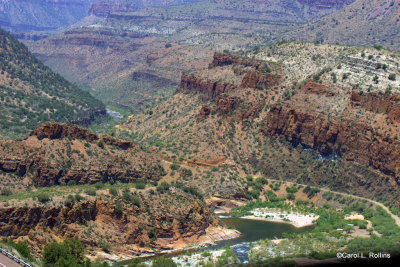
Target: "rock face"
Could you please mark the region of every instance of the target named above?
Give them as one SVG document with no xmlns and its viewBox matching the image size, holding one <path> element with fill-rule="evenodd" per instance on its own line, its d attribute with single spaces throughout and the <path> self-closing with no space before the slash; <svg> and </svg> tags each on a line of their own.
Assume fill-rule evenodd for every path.
<svg viewBox="0 0 400 267">
<path fill-rule="evenodd" d="M 64 124 L 54 123 L 49 122 L 35 128 L 35 130 L 30 133 L 31 136 L 36 136 L 40 140 L 44 138 L 52 139 L 73 138 L 80 139 L 88 141 L 93 141 L 99 139 L 97 135 L 90 132 L 82 127 Z"/>
<path fill-rule="evenodd" d="M 256 70 L 258 71 L 251 71 L 246 74 L 243 79 L 241 85 L 243 87 L 247 87 L 261 89 L 266 89 L 278 85 L 280 77 L 277 75 L 273 75 L 269 73 L 265 73 L 262 71 Z"/>
<path fill-rule="evenodd" d="M 215 53 L 212 63 L 209 66 L 209 71 L 217 67 L 237 67 L 234 71 L 237 76 L 241 78 L 240 86 L 224 81 L 211 81 L 201 77 L 197 77 L 196 74 L 183 74 L 181 78 L 181 84 L 178 91 L 186 93 L 200 93 L 202 99 L 206 100 L 215 99 L 225 93 L 246 87 L 264 89 L 277 85 L 280 79 L 279 75 L 269 73 L 270 69 L 266 63 L 256 60 L 244 58 L 238 55 L 221 53 Z M 244 69 L 250 67 L 252 69 Z"/>
<path fill-rule="evenodd" d="M 320 115 L 303 112 L 285 105 L 280 106 L 272 105 L 264 125 L 261 130 L 265 135 L 280 135 L 285 137 L 289 141 L 295 144 L 301 144 L 316 149 L 326 155 L 336 153 L 340 155 L 346 160 L 361 164 L 365 164 L 370 165 L 386 174 L 396 177 L 397 183 L 400 184 L 400 152 L 398 149 L 400 142 L 388 137 L 382 135 L 378 133 L 371 127 L 362 122 L 344 119 L 339 120 L 335 118 L 331 119 Z"/>
<path fill-rule="evenodd" d="M 400 107 L 399 103 L 400 101 L 400 97 L 396 95 L 384 95 L 376 92 L 374 93 L 365 93 L 361 94 L 360 92 L 354 91 L 351 95 L 351 102 L 352 106 L 358 107 L 362 107 L 364 109 L 374 113 L 386 114 L 389 120 L 394 121 L 400 122 Z"/>
<path fill-rule="evenodd" d="M 183 74 L 181 78 L 181 84 L 178 90 L 185 93 L 200 93 L 202 99 L 209 100 L 213 99 L 222 94 L 237 89 L 235 85 L 230 84 L 226 82 L 218 82 L 206 80 L 194 76 L 189 74 Z"/>
<path fill-rule="evenodd" d="M 279 84 L 280 80 L 280 75 L 272 72 L 268 64 L 259 60 L 244 58 L 239 55 L 222 53 L 215 53 L 213 60 L 209 65 L 207 72 L 200 75 L 196 73 L 182 75 L 180 88 L 177 89 L 178 92 L 198 94 L 201 100 L 215 100 L 215 104 L 214 109 L 221 114 L 230 115 L 236 119 L 242 120 L 256 117 L 261 110 L 264 103 L 257 97 L 246 97 L 241 95 L 245 90 L 254 91 L 255 88 L 261 92 L 267 90 Z M 226 80 L 211 80 L 206 78 L 208 73 L 218 72 L 222 69 L 231 72 L 231 80 L 237 80 L 236 84 Z M 199 116 L 203 116 L 205 110 L 201 109 Z"/>
<path fill-rule="evenodd" d="M 84 243 L 89 251 L 100 249 L 106 241 L 112 251 L 147 250 L 150 246 L 157 249 L 168 249 L 179 243 L 184 245 L 197 241 L 199 237 L 205 234 L 209 227 L 217 226 L 218 221 L 202 201 L 176 188 L 171 188 L 169 192 L 153 196 L 133 194 L 137 199 L 135 204 L 121 197 L 107 197 L 102 200 L 86 200 L 78 202 L 70 202 L 63 205 L 52 206 L 42 205 L 35 207 L 12 207 L 0 209 L 0 234 L 13 239 L 30 237 L 28 243 L 37 253 L 53 239 L 62 240 L 75 237 Z M 122 211 L 116 208 L 117 203 L 122 206 Z"/>
<path fill-rule="evenodd" d="M 137 146 L 130 142 L 116 139 L 111 137 L 100 137 L 80 127 L 71 125 L 52 123 L 46 123 L 32 132 L 30 137 L 22 141 L 0 141 L 0 170 L 7 172 L 14 172 L 18 175 L 31 177 L 33 182 L 39 186 L 49 186 L 63 184 L 73 181 L 77 184 L 83 184 L 100 182 L 106 182 L 111 180 L 123 182 L 133 182 L 140 178 L 158 180 L 164 172 L 155 156 L 140 150 Z"/>
</svg>

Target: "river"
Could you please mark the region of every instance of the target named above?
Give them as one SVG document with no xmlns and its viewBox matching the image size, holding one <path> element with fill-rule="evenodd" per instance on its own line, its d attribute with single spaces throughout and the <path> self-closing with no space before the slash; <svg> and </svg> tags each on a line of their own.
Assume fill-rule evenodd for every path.
<svg viewBox="0 0 400 267">
<path fill-rule="evenodd" d="M 163 255 L 169 257 L 175 257 L 181 255 L 187 254 L 188 252 L 192 253 L 198 251 L 209 251 L 225 247 L 226 245 L 230 246 L 232 250 L 241 262 L 245 263 L 249 262 L 249 253 L 252 242 L 268 238 L 273 239 L 278 239 L 282 238 L 283 233 L 289 233 L 293 232 L 297 233 L 311 230 L 313 226 L 308 227 L 298 228 L 286 223 L 252 220 L 220 215 L 219 219 L 226 227 L 235 229 L 241 232 L 241 236 L 237 238 L 228 240 L 220 241 L 215 245 L 204 248 L 192 249 L 185 251 L 177 251 Z M 155 255 L 142 260 L 146 261 L 151 260 L 160 255 Z M 124 265 L 130 261 L 123 261 L 116 264 L 119 266 Z"/>
<path fill-rule="evenodd" d="M 241 232 L 243 234 L 240 237 L 233 239 L 221 241 L 215 246 L 209 247 L 206 250 L 214 249 L 220 247 L 224 247 L 225 245 L 229 245 L 237 256 L 241 262 L 245 263 L 249 261 L 249 252 L 251 243 L 259 240 L 268 238 L 273 239 L 277 239 L 282 238 L 283 233 L 289 233 L 293 232 L 297 233 L 302 232 L 309 231 L 312 227 L 297 228 L 289 224 L 285 223 L 273 222 L 265 221 L 253 220 L 238 218 L 221 216 L 220 221 L 228 228 L 233 228 Z"/>
<path fill-rule="evenodd" d="M 108 109 L 106 109 L 107 114 L 108 114 L 115 120 L 113 121 L 118 121 L 122 119 L 123 118 L 123 114 L 122 116 L 119 112 Z"/>
</svg>

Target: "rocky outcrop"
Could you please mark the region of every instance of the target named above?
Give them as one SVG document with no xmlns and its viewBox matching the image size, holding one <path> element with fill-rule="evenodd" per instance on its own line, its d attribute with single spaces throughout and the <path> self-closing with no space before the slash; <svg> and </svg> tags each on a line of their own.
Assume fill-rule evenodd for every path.
<svg viewBox="0 0 400 267">
<path fill-rule="evenodd" d="M 371 93 L 361 93 L 354 90 L 351 95 L 351 105 L 354 107 L 360 107 L 371 112 L 376 113 L 385 114 L 391 121 L 395 121 L 400 122 L 400 96 L 394 95 L 385 95 L 377 92 Z"/>
<path fill-rule="evenodd" d="M 211 114 L 211 110 L 208 105 L 204 104 L 201 108 L 198 115 L 197 116 L 197 120 L 200 121 L 202 119 L 207 117 Z"/>
<path fill-rule="evenodd" d="M 104 109 L 102 110 L 100 110 L 92 111 L 88 116 L 80 118 L 79 119 L 70 121 L 70 123 L 78 125 L 87 126 L 88 126 L 99 117 L 106 115 L 106 110 Z"/>
<path fill-rule="evenodd" d="M 34 207 L 12 207 L 0 209 L 0 234 L 11 239 L 22 238 L 28 238 L 28 244 L 37 252 L 54 239 L 61 240 L 75 237 L 84 243 L 88 251 L 100 249 L 106 241 L 113 251 L 122 251 L 134 248 L 138 249 L 143 248 L 170 249 L 177 243 L 184 245 L 194 242 L 204 234 L 209 227 L 216 226 L 218 222 L 202 200 L 175 188 L 171 188 L 169 192 L 152 196 L 135 194 L 136 200 L 135 204 L 121 197 L 107 198 L 100 200 L 88 200 L 77 202 L 67 202 L 63 205 L 42 205 Z M 118 202 L 122 209 L 115 208 Z"/>
<path fill-rule="evenodd" d="M 319 95 L 324 95 L 330 97 L 334 96 L 336 95 L 335 91 L 331 90 L 330 90 L 328 86 L 321 83 L 319 83 L 308 80 L 301 88 L 305 93 L 309 93 Z"/>
<path fill-rule="evenodd" d="M 225 94 L 218 97 L 215 101 L 215 110 L 221 114 L 228 115 L 233 118 L 237 120 L 245 120 L 257 117 L 261 111 L 263 107 L 263 103 L 259 102 L 255 99 L 252 100 L 248 99 L 244 99 L 237 96 L 230 96 Z"/>
<path fill-rule="evenodd" d="M 4 158 L 0 158 L 0 170 L 11 173 L 16 172 L 18 176 L 22 176 L 26 173 L 28 166 L 29 168 L 30 163 L 29 159 L 24 159 L 16 157 L 9 157 L 5 156 Z"/>
<path fill-rule="evenodd" d="M 30 133 L 30 136 L 36 136 L 40 140 L 44 138 L 53 139 L 70 138 L 83 139 L 81 140 L 92 141 L 100 139 L 98 136 L 81 127 L 73 125 L 64 124 L 49 122 L 43 124 L 40 126 L 36 127 L 36 129 Z"/>
<path fill-rule="evenodd" d="M 100 137 L 79 126 L 53 123 L 45 123 L 32 132 L 30 137 L 22 141 L 0 141 L 0 170 L 11 173 L 15 173 L 20 176 L 28 175 L 37 186 L 45 186 L 62 185 L 74 180 L 75 184 L 89 184 L 99 182 L 106 182 L 112 180 L 126 183 L 135 181 L 140 178 L 158 181 L 165 172 L 154 155 L 140 150 L 138 146 L 129 141 L 119 140 L 109 136 Z"/>
<path fill-rule="evenodd" d="M 213 57 L 213 61 L 209 64 L 209 69 L 211 69 L 219 66 L 220 67 L 228 65 L 241 65 L 247 67 L 253 67 L 261 71 L 265 71 L 269 68 L 267 63 L 263 61 L 241 56 L 236 54 L 224 53 L 220 53 L 216 52 Z"/>
<path fill-rule="evenodd" d="M 30 136 L 36 136 L 40 140 L 44 138 L 53 139 L 59 139 L 68 138 L 85 140 L 89 142 L 92 142 L 96 140 L 102 140 L 106 144 L 116 146 L 122 149 L 137 148 L 132 142 L 121 140 L 116 139 L 112 137 L 106 136 L 100 138 L 99 136 L 91 132 L 86 129 L 79 126 L 67 124 L 49 122 L 35 128 L 35 130 L 31 132 Z"/>
<path fill-rule="evenodd" d="M 178 92 L 189 93 L 199 93 L 202 99 L 207 100 L 215 99 L 218 96 L 224 93 L 237 89 L 237 86 L 230 84 L 226 82 L 211 81 L 200 78 L 190 74 L 183 74 L 181 78 L 181 84 L 179 89 L 178 87 Z"/>
<path fill-rule="evenodd" d="M 187 161 L 187 163 L 199 166 L 221 166 L 226 165 L 227 158 L 223 155 L 219 155 L 209 159 L 201 160 L 202 159 L 196 160 L 191 160 Z"/>
<path fill-rule="evenodd" d="M 266 120 L 261 130 L 266 135 L 271 136 L 278 135 L 283 136 L 289 141 L 295 144 L 301 144 L 315 149 L 324 155 L 335 153 L 340 154 L 345 160 L 357 163 L 370 165 L 386 174 L 396 177 L 398 183 L 400 184 L 400 153 L 399 148 L 400 142 L 377 133 L 372 127 L 362 122 L 354 121 L 350 119 L 340 119 L 336 118 L 330 119 L 321 115 L 304 112 L 285 105 L 280 106 L 274 105 L 271 107 Z"/>
<path fill-rule="evenodd" d="M 249 88 L 266 89 L 278 85 L 281 77 L 277 74 L 272 74 L 270 68 L 266 62 L 258 60 L 246 58 L 239 55 L 222 53 L 215 53 L 213 61 L 209 66 L 209 70 L 216 67 L 232 66 L 234 74 L 241 78 L 241 82 L 239 86 L 227 82 L 219 81 L 211 81 L 201 77 L 196 76 L 196 74 L 183 74 L 181 77 L 181 84 L 178 90 L 179 92 L 190 93 L 200 93 L 203 100 L 208 100 L 215 99 L 225 93 L 241 88 Z"/>
<path fill-rule="evenodd" d="M 274 86 L 278 85 L 280 77 L 279 75 L 270 74 L 263 71 L 260 71 L 256 70 L 254 71 L 250 71 L 244 76 L 242 80 L 241 87 L 245 87 L 261 89 L 267 89 Z"/>
</svg>

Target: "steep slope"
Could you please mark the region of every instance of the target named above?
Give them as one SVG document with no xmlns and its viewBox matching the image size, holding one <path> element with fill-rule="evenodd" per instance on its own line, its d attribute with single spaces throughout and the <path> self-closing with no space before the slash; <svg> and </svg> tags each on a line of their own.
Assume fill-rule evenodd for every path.
<svg viewBox="0 0 400 267">
<path fill-rule="evenodd" d="M 182 76 L 180 87 L 172 98 L 140 115 L 134 117 L 116 129 L 123 136 L 132 138 L 144 145 L 155 146 L 172 161 L 216 167 L 212 176 L 207 171 L 199 172 L 187 182 L 197 184 L 210 192 L 225 192 L 224 187 L 241 188 L 240 182 L 227 185 L 233 181 L 241 181 L 241 177 L 258 173 L 270 177 L 328 187 L 336 190 L 353 193 L 391 202 L 395 205 L 399 197 L 399 129 L 397 95 L 400 89 L 398 80 L 399 72 L 396 64 L 400 54 L 384 50 L 328 45 L 315 45 L 304 43 L 290 43 L 254 50 L 243 58 L 238 55 L 216 54 L 208 69 Z"/>
<path fill-rule="evenodd" d="M 153 155 L 144 152 L 130 142 L 120 141 L 110 137 L 100 137 L 80 127 L 65 124 L 47 123 L 36 128 L 27 139 L 20 141 L 0 141 L 0 170 L 6 173 L 16 174 L 24 179 L 25 186 L 35 185 L 42 186 L 65 185 L 71 181 L 75 184 L 89 184 L 99 182 L 107 182 L 111 180 L 123 182 L 133 182 L 140 178 L 158 181 L 165 172 L 158 161 Z M 5 183 L 6 179 L 0 182 Z"/>
<path fill-rule="evenodd" d="M 222 228 L 195 188 L 182 185 L 178 183 L 171 185 L 165 182 L 157 186 L 159 180 L 165 176 L 164 164 L 157 155 L 144 151 L 132 143 L 107 136 L 99 136 L 77 126 L 63 124 L 47 123 L 36 128 L 29 137 L 21 141 L 0 141 L 0 234 L 12 240 L 26 242 L 36 257 L 40 256 L 45 245 L 55 241 L 59 241 L 74 237 L 83 242 L 90 256 L 110 257 L 114 260 L 150 253 L 155 251 L 182 248 L 198 242 L 208 242 L 238 235 L 236 231 Z"/>
<path fill-rule="evenodd" d="M 12 137 L 19 136 L 26 134 L 40 123 L 51 120 L 61 122 L 88 123 L 96 117 L 104 113 L 105 109 L 104 105 L 99 101 L 95 99 L 87 92 L 83 91 L 60 76 L 52 71 L 33 56 L 23 44 L 19 42 L 9 34 L 0 29 L 0 53 L 1 59 L 0 66 L 1 70 L 0 77 L 0 110 L 1 114 L 0 121 L 0 136 L 8 136 Z"/>
<path fill-rule="evenodd" d="M 43 204 L 32 195 L 20 202 L 30 204 L 24 205 L 13 203 L 13 207 L 0 207 L 0 234 L 16 241 L 25 241 L 32 249 L 35 256 L 40 256 L 44 246 L 52 242 L 75 237 L 83 243 L 90 256 L 106 257 L 114 260 L 129 257 L 149 254 L 156 251 L 180 248 L 200 241 L 210 235 L 211 231 L 224 230 L 218 226 L 218 220 L 210 211 L 202 200 L 177 188 L 170 188 L 167 192 L 150 194 L 148 190 L 135 190 L 132 185 L 126 185 L 122 191 L 120 186 L 110 186 L 96 190 L 94 187 L 90 187 L 97 196 L 82 194 L 77 198 L 80 187 L 58 189 L 55 196 L 49 195 L 54 199 Z M 109 194 L 115 189 L 118 195 Z M 227 232 L 236 232 L 231 229 Z"/>
<path fill-rule="evenodd" d="M 71 25 L 82 19 L 87 15 L 90 4 L 93 0 L 23 0 L 0 0 L 0 27 L 12 32 L 33 31 L 43 31 L 54 30 Z"/>
<path fill-rule="evenodd" d="M 237 50 L 260 45 L 285 32 L 295 24 L 308 22 L 339 9 L 352 1 L 319 1 L 319 5 L 313 2 L 301 1 L 204 1 L 188 4 L 149 8 L 135 12 L 127 12 L 129 8 L 115 9 L 121 12 L 110 13 L 104 23 L 92 25 L 82 29 L 71 30 L 54 37 L 28 44 L 37 56 L 53 69 L 77 84 L 92 88 L 97 97 L 108 104 L 124 106 L 136 111 L 142 109 L 147 105 L 172 93 L 171 85 L 178 85 L 181 73 L 204 68 L 211 59 L 213 51 L 226 49 Z M 126 3 L 117 1 L 111 3 Z"/>
<path fill-rule="evenodd" d="M 315 40 L 332 43 L 340 43 L 350 45 L 382 45 L 389 48 L 396 49 L 400 49 L 400 19 L 399 15 L 400 11 L 400 0 L 382 1 L 375 0 L 371 1 L 357 0 L 352 4 L 341 10 L 308 25 L 300 28 L 285 35 L 288 39 L 293 38 L 300 40 L 314 41 Z"/>
</svg>

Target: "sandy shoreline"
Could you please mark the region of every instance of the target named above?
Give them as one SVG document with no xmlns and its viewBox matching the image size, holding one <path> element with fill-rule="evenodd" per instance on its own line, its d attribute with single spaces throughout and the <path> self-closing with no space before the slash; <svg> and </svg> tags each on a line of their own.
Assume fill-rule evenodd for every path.
<svg viewBox="0 0 400 267">
<path fill-rule="evenodd" d="M 254 215 L 244 216 L 240 218 L 252 220 L 268 221 L 273 222 L 286 223 L 291 225 L 297 228 L 300 228 L 314 225 L 319 216 L 312 214 L 301 214 L 288 212 L 280 211 L 265 208 L 263 209 L 257 209 L 250 211 Z"/>
</svg>

